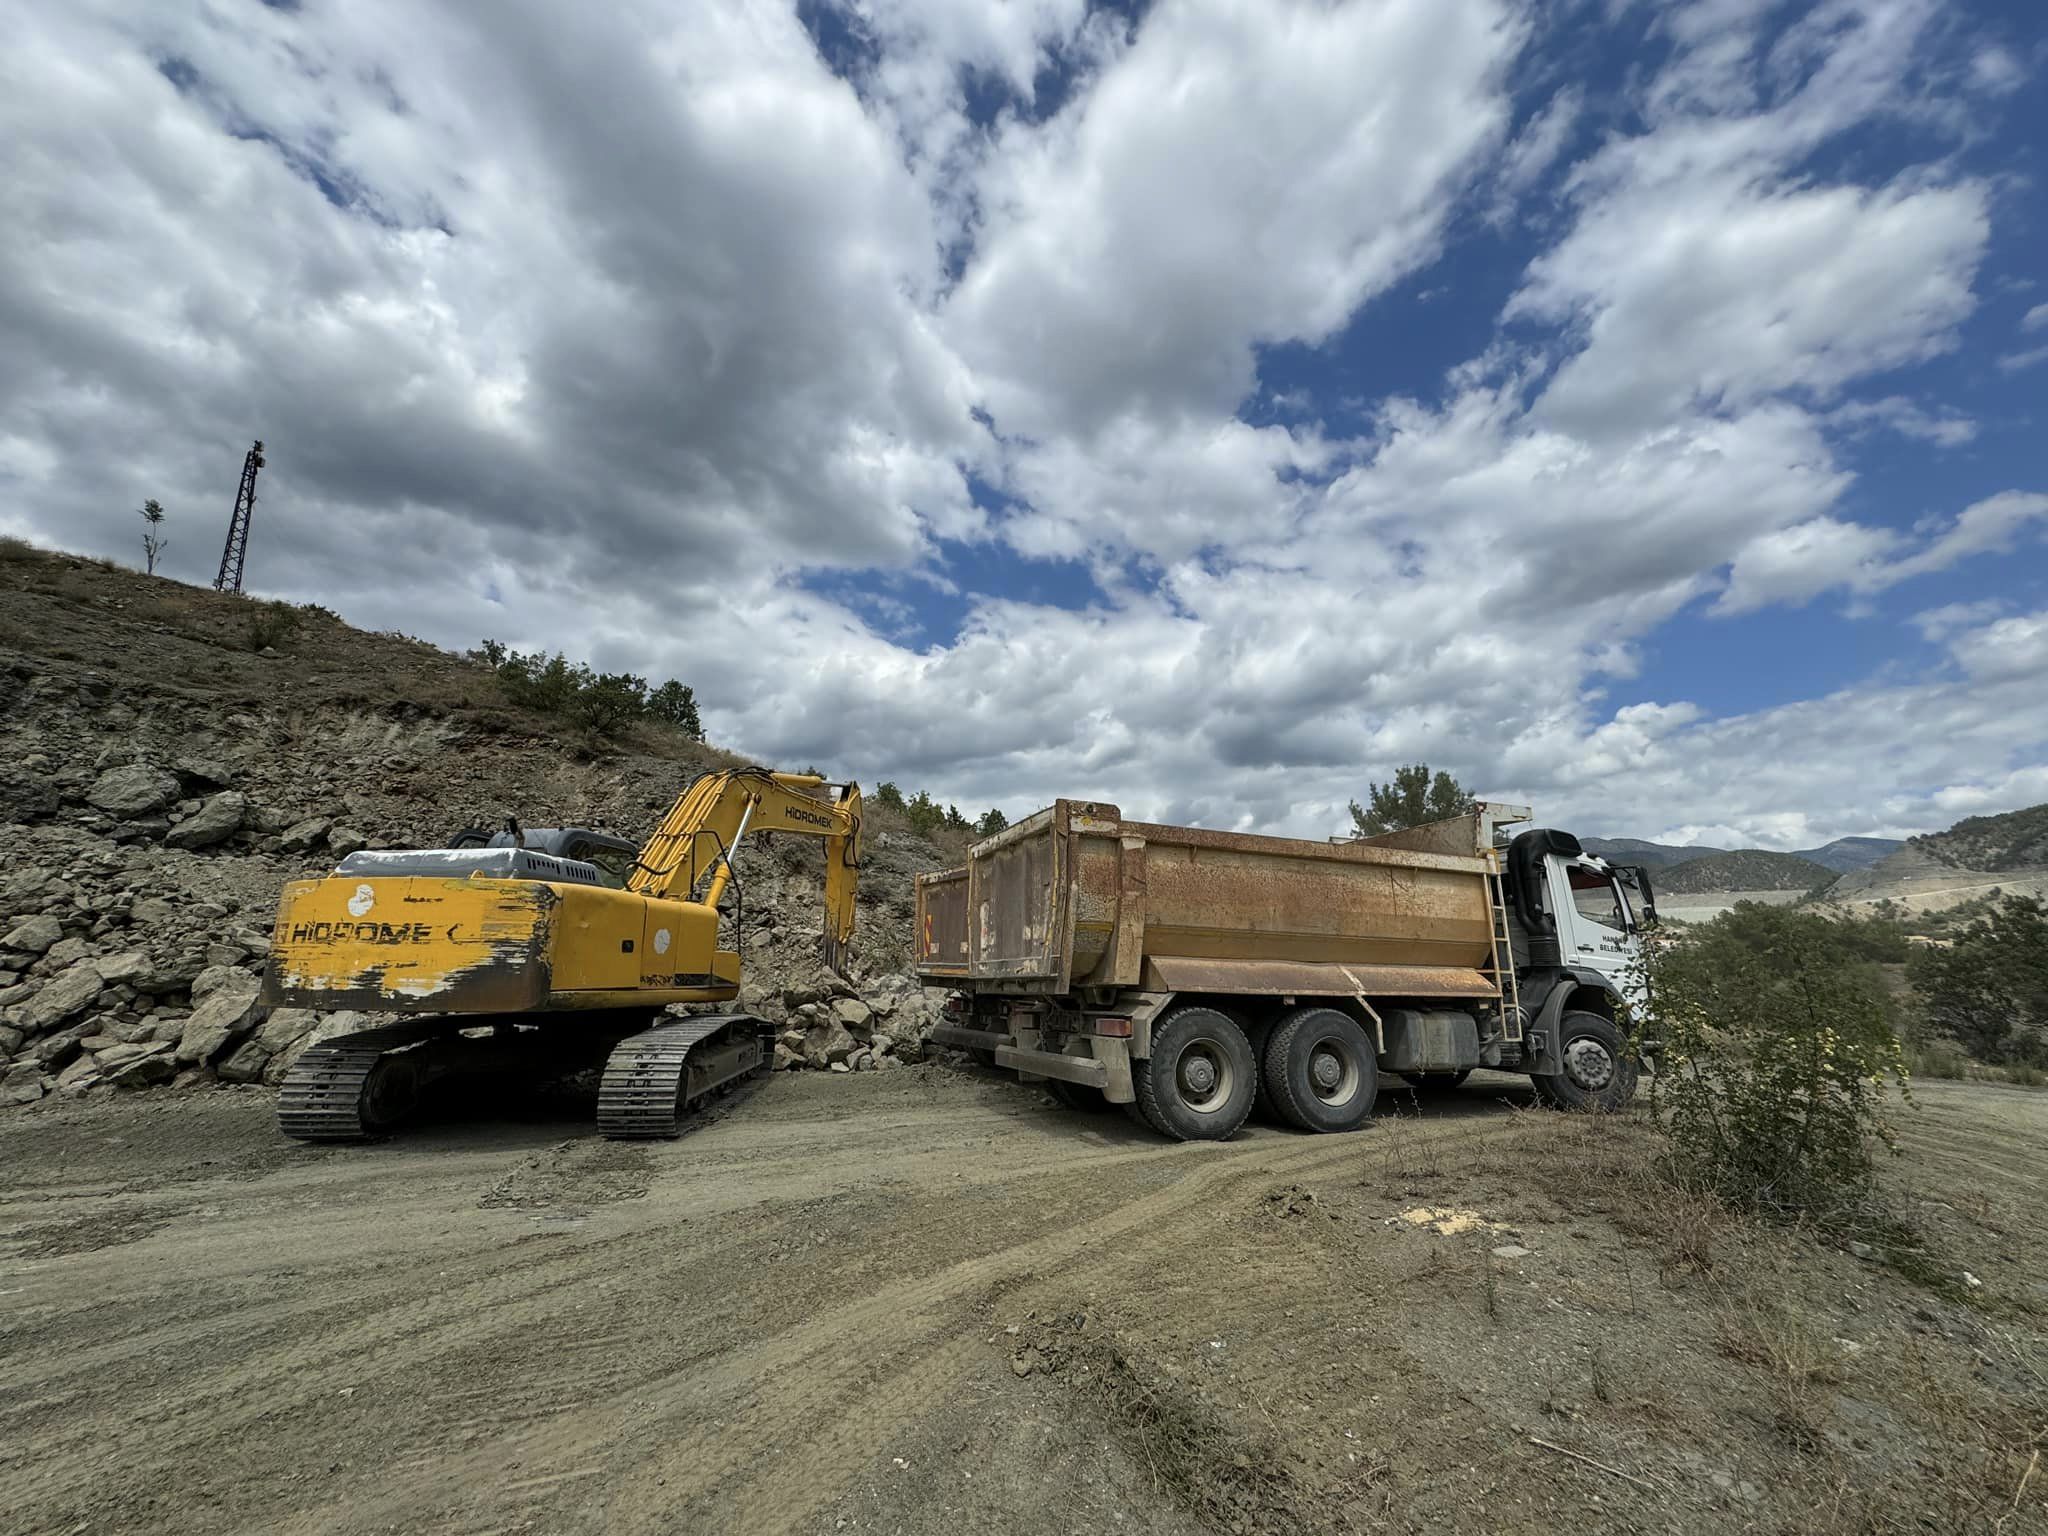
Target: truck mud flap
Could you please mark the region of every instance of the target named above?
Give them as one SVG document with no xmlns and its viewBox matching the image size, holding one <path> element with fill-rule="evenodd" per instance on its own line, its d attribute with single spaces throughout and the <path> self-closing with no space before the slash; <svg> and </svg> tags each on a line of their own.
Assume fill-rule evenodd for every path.
<svg viewBox="0 0 2048 1536">
<path fill-rule="evenodd" d="M 1108 1084 L 1108 1071 L 1103 1064 L 1088 1057 L 1067 1055 L 1004 1044 L 994 1049 L 997 1066 L 1045 1077 L 1056 1078 L 1103 1090 Z"/>
</svg>

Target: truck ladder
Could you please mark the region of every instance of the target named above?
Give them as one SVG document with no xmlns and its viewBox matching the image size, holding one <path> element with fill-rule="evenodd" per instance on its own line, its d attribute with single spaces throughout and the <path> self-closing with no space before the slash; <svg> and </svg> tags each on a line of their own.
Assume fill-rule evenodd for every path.
<svg viewBox="0 0 2048 1536">
<path fill-rule="evenodd" d="M 1489 850 L 1487 856 L 1488 869 L 1486 884 L 1491 917 L 1491 956 L 1489 973 L 1501 999 L 1503 1043 L 1520 1043 L 1523 1039 L 1523 1025 L 1504 890 L 1497 852 Z"/>
</svg>

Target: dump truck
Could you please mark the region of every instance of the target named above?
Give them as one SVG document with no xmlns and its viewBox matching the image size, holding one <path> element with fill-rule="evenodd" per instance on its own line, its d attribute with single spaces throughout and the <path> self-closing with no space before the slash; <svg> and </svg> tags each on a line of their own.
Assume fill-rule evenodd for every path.
<svg viewBox="0 0 2048 1536">
<path fill-rule="evenodd" d="M 1045 1087 L 1076 1109 L 1115 1106 L 1173 1139 L 1228 1138 L 1253 1111 L 1315 1133 L 1354 1130 L 1370 1120 L 1382 1077 L 1394 1073 L 1423 1088 L 1453 1085 L 1478 1066 L 1526 1074 L 1545 1102 L 1574 1109 L 1615 1110 L 1633 1095 L 1638 1067 L 1629 1043 L 1633 959 L 1656 914 L 1649 872 L 1590 856 L 1570 833 L 1532 826 L 1529 808 L 1483 801 L 1466 816 L 1378 836 L 1320 842 L 1124 820 L 1116 804 L 1066 799 L 973 846 L 963 867 L 919 877 L 914 951 L 922 981 L 951 991 L 936 1039 Z"/>
<path fill-rule="evenodd" d="M 611 1139 L 674 1137 L 714 1097 L 767 1067 L 775 1025 L 728 1006 L 740 993 L 744 894 L 732 857 L 747 836 L 772 834 L 822 839 L 826 860 L 821 960 L 838 971 L 855 922 L 862 802 L 857 785 L 748 766 L 703 774 L 688 784 L 643 846 L 580 829 L 462 833 L 448 848 L 352 852 L 327 876 L 288 883 L 281 896 L 262 997 L 271 1006 L 362 1012 L 382 1021 L 319 1042 L 298 1058 L 280 1086 L 277 1121 L 284 1134 L 306 1141 L 355 1140 L 385 1134 L 406 1120 L 428 1090 L 466 1084 L 503 1098 L 589 1070 L 600 1070 L 597 1127 Z"/>
</svg>

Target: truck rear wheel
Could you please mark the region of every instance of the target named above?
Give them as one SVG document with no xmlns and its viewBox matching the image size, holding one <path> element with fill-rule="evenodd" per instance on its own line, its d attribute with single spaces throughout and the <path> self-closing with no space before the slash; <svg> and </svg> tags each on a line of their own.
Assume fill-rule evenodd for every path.
<svg viewBox="0 0 2048 1536">
<path fill-rule="evenodd" d="M 1289 1123 L 1312 1132 L 1340 1132 L 1356 1129 L 1371 1119 L 1377 1092 L 1376 1054 L 1361 1025 L 1347 1014 L 1325 1007 L 1306 1007 L 1289 1012 L 1274 1029 L 1265 1052 L 1263 1080 L 1275 1106 Z"/>
<path fill-rule="evenodd" d="M 1136 1101 L 1146 1122 L 1157 1131 L 1178 1140 L 1225 1140 L 1241 1127 L 1253 1106 L 1258 1076 L 1257 1062 L 1242 1028 L 1224 1013 L 1208 1007 L 1191 1006 L 1172 1011 L 1153 1028 L 1150 1059 L 1132 1064 Z"/>
<path fill-rule="evenodd" d="M 1607 1019 L 1589 1012 L 1565 1012 L 1559 1022 L 1559 1051 L 1566 1070 L 1556 1074 L 1531 1074 L 1538 1097 L 1554 1108 L 1599 1113 L 1618 1111 L 1632 1099 L 1637 1083 L 1637 1065 L 1629 1057 L 1618 1029 Z"/>
</svg>

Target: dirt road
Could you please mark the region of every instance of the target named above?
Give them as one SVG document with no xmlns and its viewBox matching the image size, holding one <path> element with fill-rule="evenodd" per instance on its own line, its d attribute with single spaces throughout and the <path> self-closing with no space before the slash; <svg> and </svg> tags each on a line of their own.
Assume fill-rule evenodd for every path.
<svg viewBox="0 0 2048 1536">
<path fill-rule="evenodd" d="M 1230 1144 L 1165 1145 L 1115 1116 L 1078 1116 L 1010 1083 L 922 1067 L 872 1076 L 777 1076 L 720 1121 L 675 1144 L 605 1144 L 576 1124 L 439 1126 L 381 1146 L 314 1150 L 280 1142 L 258 1090 L 84 1102 L 0 1119 L 0 1508 L 19 1531 L 491 1532 L 1079 1531 L 1816 1529 L 1811 1479 L 1786 1477 L 1781 1425 L 1752 1411 L 1761 1391 L 1717 1344 L 1748 1268 L 1780 1263 L 1776 1241 L 1744 1236 L 1697 1275 L 1595 1194 L 1528 1194 L 1530 1160 L 1556 1155 L 1559 1117 L 1516 1113 L 1527 1093 L 1503 1077 L 1351 1137 L 1313 1138 L 1253 1127 Z M 1969 1362 L 1990 1326 L 2038 1346 L 2039 1267 L 2007 1230 L 1971 1262 L 2026 1326 L 1985 1321 L 1846 1254 L 1820 1255 L 1809 1288 L 1856 1350 L 1835 1378 L 1849 1398 L 1877 1358 Z M 1927 1092 L 1945 1157 L 1986 1123 L 1999 1166 L 1978 1217 L 1995 1229 L 2008 1198 L 2037 1204 L 2048 1153 L 2048 1096 L 1938 1085 Z M 1901 1419 L 1887 1429 L 1844 1416 L 1840 1456 L 1877 1456 L 1912 1484 L 1916 1455 L 1956 1465 L 1962 1453 Z M 1986 1430 L 1985 1497 L 2009 1471 Z M 1532 1435 L 1592 1458 L 1622 1477 L 1531 1443 Z"/>
</svg>

